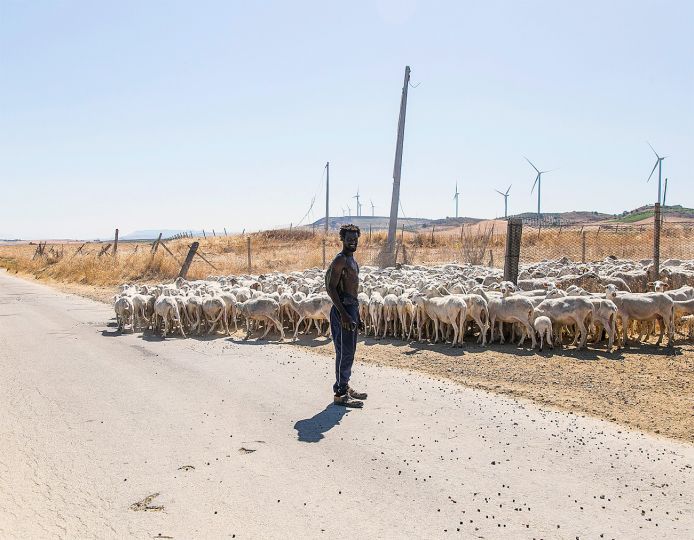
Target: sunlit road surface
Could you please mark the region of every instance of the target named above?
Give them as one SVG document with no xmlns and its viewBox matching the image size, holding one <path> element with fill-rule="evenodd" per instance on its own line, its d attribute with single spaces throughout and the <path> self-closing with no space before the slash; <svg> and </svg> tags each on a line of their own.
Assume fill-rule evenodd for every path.
<svg viewBox="0 0 694 540">
<path fill-rule="evenodd" d="M 109 323 L 114 315 L 110 307 L 0 273 L 0 538 L 403 538 L 694 538 L 694 446 L 637 432 L 602 420 L 542 408 L 530 403 L 477 391 L 405 371 L 357 364 L 352 383 L 370 393 L 364 410 L 348 411 L 331 405 L 332 367 L 329 360 L 292 345 L 250 340 L 161 338 L 126 332 L 121 336 Z"/>
</svg>

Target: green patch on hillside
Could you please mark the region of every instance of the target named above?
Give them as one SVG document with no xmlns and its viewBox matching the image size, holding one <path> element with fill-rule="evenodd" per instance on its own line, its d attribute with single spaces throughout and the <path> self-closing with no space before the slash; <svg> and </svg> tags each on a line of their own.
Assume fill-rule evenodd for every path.
<svg viewBox="0 0 694 540">
<path fill-rule="evenodd" d="M 633 223 L 645 219 L 654 218 L 654 206 L 645 206 L 628 212 L 624 212 L 620 215 L 616 217 L 614 221 L 625 223 Z M 681 206 L 682 205 L 664 206 L 661 211 L 664 216 L 671 218 L 678 218 L 687 219 L 694 218 L 694 209 Z"/>
<path fill-rule="evenodd" d="M 627 223 L 632 223 L 648 218 L 654 218 L 654 210 L 645 211 L 628 214 L 625 216 L 617 218 L 616 221 Z"/>
</svg>

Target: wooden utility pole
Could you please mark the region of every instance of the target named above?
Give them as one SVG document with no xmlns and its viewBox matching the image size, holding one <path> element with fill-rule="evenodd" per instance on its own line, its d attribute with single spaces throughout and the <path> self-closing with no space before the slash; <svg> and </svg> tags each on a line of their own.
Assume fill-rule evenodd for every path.
<svg viewBox="0 0 694 540">
<path fill-rule="evenodd" d="M 586 240 L 587 232 L 585 231 L 581 231 L 581 243 L 582 249 L 581 247 L 582 253 L 582 263 L 586 263 Z"/>
<path fill-rule="evenodd" d="M 252 267 L 251 250 L 251 240 L 250 235 L 247 239 L 247 254 L 248 272 L 250 275 Z"/>
<path fill-rule="evenodd" d="M 187 275 L 190 266 L 199 246 L 199 242 L 196 241 L 191 244 L 190 249 L 182 266 L 178 277 L 185 279 Z M 162 244 L 165 248 L 164 244 Z"/>
<path fill-rule="evenodd" d="M 324 228 L 326 237 L 329 231 L 329 189 L 330 185 L 329 178 L 329 162 L 326 162 L 325 168 L 326 170 L 326 190 L 325 213 L 325 221 Z"/>
<path fill-rule="evenodd" d="M 389 258 L 388 263 L 394 263 L 392 255 L 395 249 L 397 228 L 397 220 L 399 204 L 402 159 L 406 113 L 408 91 L 410 76 L 410 67 L 406 66 L 405 70 L 404 81 L 402 92 L 398 125 L 395 157 L 393 175 L 393 184 L 391 206 L 389 225 L 387 241 L 387 251 Z"/>
<path fill-rule="evenodd" d="M 326 190 L 325 213 L 325 220 L 324 229 L 325 237 L 322 243 L 322 250 L 323 268 L 327 267 L 326 266 L 326 244 L 327 238 L 329 231 L 329 189 L 330 185 L 329 178 L 329 162 L 326 162 L 325 168 L 326 170 Z"/>
<path fill-rule="evenodd" d="M 507 230 L 504 269 L 504 280 L 511 281 L 517 285 L 522 234 L 522 220 L 518 218 L 512 218 L 507 221 Z"/>
<path fill-rule="evenodd" d="M 660 253 L 660 245 L 661 227 L 662 223 L 661 218 L 661 207 L 660 203 L 655 203 L 654 210 L 654 233 L 653 256 L 653 274 L 650 279 L 655 280 L 659 279 Z"/>
<path fill-rule="evenodd" d="M 113 255 L 114 257 L 117 253 L 118 245 L 119 234 L 119 230 L 117 227 L 115 230 L 114 244 L 113 247 Z"/>
</svg>

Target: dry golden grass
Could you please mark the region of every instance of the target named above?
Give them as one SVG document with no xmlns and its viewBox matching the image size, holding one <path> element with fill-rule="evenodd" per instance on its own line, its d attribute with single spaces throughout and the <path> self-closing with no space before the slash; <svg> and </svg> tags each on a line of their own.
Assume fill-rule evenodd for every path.
<svg viewBox="0 0 694 540">
<path fill-rule="evenodd" d="M 35 256 L 36 245 L 28 244 L 0 246 L 0 266 L 9 270 L 61 282 L 106 286 L 129 282 L 152 282 L 176 278 L 192 239 L 179 239 L 165 242 L 173 256 L 161 247 L 152 256 L 150 243 L 120 243 L 116 257 L 110 253 L 98 256 L 105 243 L 87 243 L 77 255 L 80 244 L 48 244 L 43 256 Z M 259 233 L 199 239 L 201 253 L 215 268 L 196 256 L 187 277 L 194 279 L 214 275 L 242 274 L 248 272 L 247 241 L 251 243 L 251 273 L 290 271 L 322 266 L 323 235 L 297 229 L 267 231 Z M 637 260 L 652 257 L 653 231 L 648 227 L 623 227 L 618 230 L 593 227 L 584 230 L 573 228 L 538 230 L 526 227 L 523 234 L 521 262 L 533 262 L 565 256 L 575 261 L 582 260 L 582 238 L 586 239 L 586 260 L 600 260 L 610 255 Z M 398 261 L 417 264 L 460 263 L 479 263 L 503 267 L 506 235 L 503 227 L 488 228 L 473 226 L 460 229 L 398 231 Z M 661 237 L 661 258 L 694 258 L 694 233 L 691 226 L 666 226 Z M 362 234 L 357 258 L 362 265 L 374 264 L 386 242 L 385 231 L 371 233 L 367 231 Z M 341 246 L 336 233 L 325 239 L 328 262 Z"/>
</svg>

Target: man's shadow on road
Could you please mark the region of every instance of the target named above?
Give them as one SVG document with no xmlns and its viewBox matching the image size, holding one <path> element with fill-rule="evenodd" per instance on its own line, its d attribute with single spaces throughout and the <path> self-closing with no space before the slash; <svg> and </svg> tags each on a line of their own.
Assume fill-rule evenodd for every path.
<svg viewBox="0 0 694 540">
<path fill-rule="evenodd" d="M 345 407 L 339 405 L 329 404 L 325 409 L 310 418 L 297 421 L 294 426 L 297 431 L 298 441 L 313 443 L 318 442 L 325 437 L 323 434 L 339 424 L 342 419 L 348 411 Z"/>
</svg>

